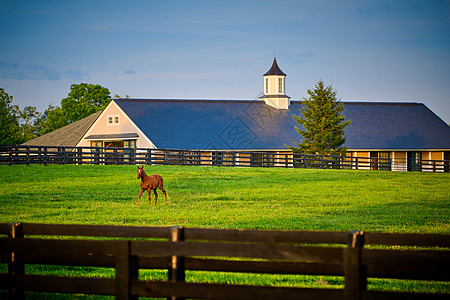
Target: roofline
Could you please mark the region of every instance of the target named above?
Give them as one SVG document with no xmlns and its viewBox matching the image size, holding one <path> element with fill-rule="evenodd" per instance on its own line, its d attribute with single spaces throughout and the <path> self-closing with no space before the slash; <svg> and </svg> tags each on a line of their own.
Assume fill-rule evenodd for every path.
<svg viewBox="0 0 450 300">
<path fill-rule="evenodd" d="M 95 126 L 100 119 L 101 115 L 102 117 L 104 115 L 111 105 L 115 105 L 119 110 L 127 119 L 137 130 L 138 134 L 140 133 L 144 139 L 146 139 L 149 143 L 151 145 L 155 148 L 157 148 L 156 146 L 136 124 L 131 119 L 121 108 L 115 101 L 115 99 L 112 99 L 107 106 L 101 113 L 93 123 L 90 128 L 86 131 L 82 137 L 78 142 L 76 145 L 77 146 L 79 145 L 81 141 L 87 137 L 90 132 Z"/>
<path fill-rule="evenodd" d="M 214 103 L 241 103 L 258 102 L 262 101 L 258 99 L 208 99 L 186 98 L 187 99 L 174 98 L 170 99 L 170 98 L 163 99 L 159 98 L 115 98 L 111 101 L 144 102 L 191 102 Z M 390 102 L 382 101 L 384 102 L 370 101 L 360 101 L 344 100 L 339 101 L 344 104 L 357 105 L 424 105 L 426 104 L 415 102 Z M 301 103 L 301 100 L 297 99 L 291 99 L 291 103 Z M 258 98 L 264 98 L 270 96 L 262 96 Z"/>
<path fill-rule="evenodd" d="M 259 99 L 268 98 L 290 98 L 292 97 L 282 94 L 272 94 L 268 95 L 265 95 L 260 97 Z"/>
<path fill-rule="evenodd" d="M 76 142 L 75 146 L 77 146 L 86 134 L 92 127 L 95 122 L 96 124 L 97 119 L 102 115 L 103 111 L 103 110 L 96 112 L 97 113 L 98 113 L 97 117 L 95 118 L 91 124 L 81 136 L 79 140 Z"/>
<path fill-rule="evenodd" d="M 68 126 L 72 127 L 85 121 L 85 119 L 92 117 L 93 115 L 97 115 L 96 117 L 82 135 L 81 138 L 76 141 L 75 146 L 80 142 L 82 138 L 85 134 L 92 126 L 96 121 L 101 114 L 103 110 L 102 110 L 95 112 L 88 116 L 76 121 L 59 128 L 56 129 L 43 135 L 36 137 L 21 144 L 21 145 L 32 146 L 39 146 L 37 145 L 32 145 L 35 143 L 33 142 L 44 140 L 50 135 L 52 136 L 61 132 L 67 131 Z M 60 140 L 55 144 L 50 146 L 62 146 L 63 143 L 67 141 L 69 137 L 77 134 L 77 130 L 72 130 L 74 131 L 69 132 L 64 139 Z M 29 143 L 32 142 L 32 144 Z"/>
<path fill-rule="evenodd" d="M 400 105 L 411 106 L 422 105 L 426 106 L 425 104 L 417 102 L 399 102 L 391 101 L 393 102 L 381 101 L 362 101 L 344 100 L 339 101 L 344 104 L 357 105 Z M 301 100 L 293 99 L 295 100 L 291 100 L 291 102 L 300 103 L 303 101 Z"/>
<path fill-rule="evenodd" d="M 258 100 L 254 100 L 248 99 L 250 100 L 234 99 L 160 99 L 132 98 L 125 98 L 127 99 L 120 98 L 116 98 L 118 99 L 113 99 L 111 100 L 117 101 L 138 102 L 206 102 L 204 103 L 213 102 L 228 102 L 237 103 L 242 102 L 240 103 L 255 102 L 261 102 Z"/>
<path fill-rule="evenodd" d="M 343 100 L 345 101 L 340 101 L 345 104 L 362 105 L 424 105 L 423 103 L 411 102 L 387 102 L 383 101 L 383 102 L 370 101 L 364 102 L 366 101 L 359 101 Z"/>
</svg>

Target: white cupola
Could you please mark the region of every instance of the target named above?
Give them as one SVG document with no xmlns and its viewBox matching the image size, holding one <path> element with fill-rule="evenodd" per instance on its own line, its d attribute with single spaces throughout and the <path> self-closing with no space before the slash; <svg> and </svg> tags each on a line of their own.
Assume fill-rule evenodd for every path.
<svg viewBox="0 0 450 300">
<path fill-rule="evenodd" d="M 290 104 L 290 97 L 285 94 L 285 80 L 286 74 L 278 67 L 277 63 L 276 58 L 274 58 L 272 66 L 268 72 L 263 75 L 264 79 L 264 95 L 259 98 L 267 104 L 277 109 L 288 109 Z"/>
</svg>

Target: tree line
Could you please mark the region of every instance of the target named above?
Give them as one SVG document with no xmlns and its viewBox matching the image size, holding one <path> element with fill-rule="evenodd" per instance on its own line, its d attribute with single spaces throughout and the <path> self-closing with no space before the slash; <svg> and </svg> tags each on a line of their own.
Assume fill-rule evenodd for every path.
<svg viewBox="0 0 450 300">
<path fill-rule="evenodd" d="M 105 108 L 111 100 L 110 91 L 100 85 L 82 83 L 72 85 L 71 90 L 67 97 L 61 100 L 61 107 L 51 105 L 42 113 L 38 112 L 36 107 L 28 106 L 21 111 L 17 105 L 13 105 L 13 97 L 0 87 L 0 144 L 20 144 L 37 137 L 82 119 Z M 296 127 L 297 132 L 302 138 L 300 143 L 295 142 L 296 147 L 287 145 L 294 153 L 340 155 L 345 155 L 347 149 L 344 145 L 346 140 L 345 135 L 345 127 L 350 124 L 351 120 L 345 120 L 343 113 L 343 105 L 337 97 L 337 92 L 333 89 L 332 85 L 326 86 L 323 81 L 319 79 L 314 88 L 307 91 L 309 97 L 301 99 L 302 107 L 297 115 L 292 116 L 301 127 Z M 121 98 L 116 94 L 115 97 Z"/>
<path fill-rule="evenodd" d="M 77 121 L 105 108 L 111 100 L 109 89 L 97 84 L 80 83 L 71 85 L 71 89 L 67 97 L 62 99 L 60 106 L 49 105 L 47 109 L 42 113 L 38 111 L 36 107 L 32 106 L 26 106 L 21 110 L 18 105 L 13 105 L 13 96 L 9 95 L 3 88 L 0 88 L 0 144 L 20 144 L 40 136 Z"/>
</svg>

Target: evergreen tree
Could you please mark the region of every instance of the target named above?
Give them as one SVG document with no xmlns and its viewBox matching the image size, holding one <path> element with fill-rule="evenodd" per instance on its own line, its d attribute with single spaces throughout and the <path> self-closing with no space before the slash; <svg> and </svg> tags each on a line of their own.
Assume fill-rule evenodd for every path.
<svg viewBox="0 0 450 300">
<path fill-rule="evenodd" d="M 346 141 L 345 134 L 345 127 L 351 122 L 350 120 L 344 121 L 343 110 L 343 105 L 337 97 L 337 92 L 333 89 L 332 85 L 326 86 L 321 79 L 316 84 L 313 90 L 308 90 L 309 97 L 302 100 L 302 107 L 299 115 L 293 116 L 297 123 L 301 125 L 303 129 L 296 126 L 296 130 L 303 138 L 301 143 L 294 142 L 298 147 L 293 147 L 287 146 L 295 153 L 315 154 L 328 155 L 344 155 L 347 150 L 343 145 Z"/>
</svg>

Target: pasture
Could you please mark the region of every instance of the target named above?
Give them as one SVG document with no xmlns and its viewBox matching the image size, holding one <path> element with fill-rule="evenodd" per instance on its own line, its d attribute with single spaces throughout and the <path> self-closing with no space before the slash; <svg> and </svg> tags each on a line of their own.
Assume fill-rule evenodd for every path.
<svg viewBox="0 0 450 300">
<path fill-rule="evenodd" d="M 157 173 L 163 176 L 169 204 L 164 206 L 164 198 L 160 190 L 158 205 L 149 205 L 146 192 L 142 195 L 141 206 L 136 205 L 140 189 L 136 166 L 94 166 L 60 165 L 44 166 L 40 165 L 16 166 L 0 166 L 0 222 L 70 223 L 75 224 L 129 225 L 150 226 L 179 226 L 211 228 L 290 230 L 358 230 L 387 232 L 450 233 L 450 174 L 403 172 L 297 169 L 157 166 L 145 166 L 148 175 Z"/>
<path fill-rule="evenodd" d="M 358 230 L 384 232 L 438 233 L 450 234 L 450 174 L 434 173 L 337 170 L 205 167 L 171 166 L 145 166 L 147 174 L 160 174 L 164 179 L 169 204 L 165 206 L 163 194 L 158 190 L 159 200 L 156 207 L 152 192 L 152 206 L 148 203 L 146 191 L 142 196 L 140 207 L 137 202 L 140 189 L 136 166 L 120 166 L 34 165 L 26 166 L 0 166 L 0 223 L 16 222 L 66 224 L 131 225 L 142 226 L 176 226 L 211 228 L 286 230 L 318 230 L 341 231 Z M 195 282 L 235 282 L 253 284 L 299 286 L 299 276 L 277 275 L 260 276 L 216 274 L 214 278 L 203 272 L 193 272 L 188 277 Z M 400 280 L 374 280 L 368 283 L 375 289 L 439 292 L 450 293 L 449 284 L 444 282 L 428 284 L 406 283 Z M 61 268 L 55 271 L 52 267 L 34 266 L 26 272 L 64 275 L 113 276 L 111 270 L 74 268 Z M 342 288 L 342 279 L 333 277 L 302 276 L 300 285 L 314 287 L 326 285 L 331 288 Z M 164 278 L 166 274 L 156 271 L 139 275 L 151 278 Z M 1 272 L 5 272 L 6 266 L 0 266 Z"/>
</svg>

